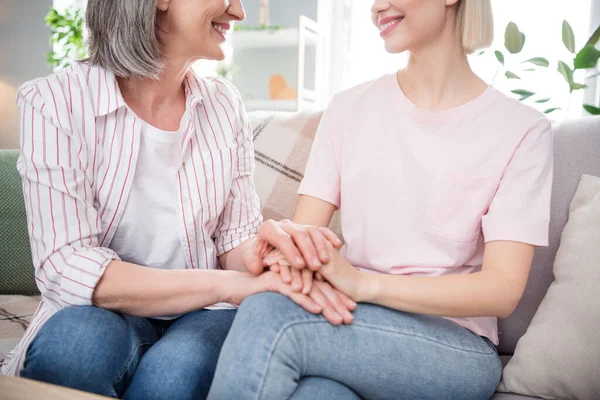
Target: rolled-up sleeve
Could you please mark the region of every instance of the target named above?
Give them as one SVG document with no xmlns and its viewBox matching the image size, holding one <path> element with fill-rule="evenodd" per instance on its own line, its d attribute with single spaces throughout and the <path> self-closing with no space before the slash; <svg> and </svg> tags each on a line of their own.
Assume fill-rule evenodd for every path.
<svg viewBox="0 0 600 400">
<path fill-rule="evenodd" d="M 99 247 L 100 223 L 98 212 L 94 207 L 92 189 L 78 157 L 81 153 L 83 144 L 76 141 L 68 131 L 57 123 L 57 104 L 47 105 L 35 85 L 21 89 L 17 101 L 21 114 L 20 143 L 20 154 L 17 167 L 21 176 L 27 217 L 27 222 L 37 285 L 41 293 L 58 309 L 73 305 L 91 305 L 94 290 L 109 263 L 113 260 L 119 260 L 118 255 L 110 249 Z"/>
<path fill-rule="evenodd" d="M 214 239 L 218 257 L 234 249 L 245 241 L 255 237 L 263 220 L 260 205 L 260 201 L 255 187 L 254 178 L 255 163 L 252 130 L 247 114 L 242 103 L 239 94 L 235 90 L 238 107 L 236 146 L 234 174 L 229 194 L 223 212 L 220 216 L 218 225 L 214 235 Z"/>
<path fill-rule="evenodd" d="M 547 246 L 549 238 L 550 211 L 553 176 L 553 137 L 550 123 L 545 117 L 535 123 L 522 140 L 505 170 L 499 186 L 486 215 L 482 216 L 482 228 L 484 236 L 486 242 L 501 240 L 521 242 L 537 246 Z"/>
</svg>

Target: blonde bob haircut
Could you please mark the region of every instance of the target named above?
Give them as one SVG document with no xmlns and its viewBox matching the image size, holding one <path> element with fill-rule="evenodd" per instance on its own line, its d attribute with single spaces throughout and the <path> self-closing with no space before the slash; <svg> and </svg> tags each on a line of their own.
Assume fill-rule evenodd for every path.
<svg viewBox="0 0 600 400">
<path fill-rule="evenodd" d="M 494 26 L 491 0 L 458 0 L 457 9 L 457 28 L 460 40 L 465 54 L 471 54 L 481 49 L 488 48 L 492 44 L 494 36 Z"/>
</svg>

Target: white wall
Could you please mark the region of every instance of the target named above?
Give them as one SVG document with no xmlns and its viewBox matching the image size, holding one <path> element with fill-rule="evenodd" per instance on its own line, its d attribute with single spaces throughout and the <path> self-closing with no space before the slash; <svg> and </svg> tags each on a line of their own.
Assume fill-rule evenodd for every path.
<svg viewBox="0 0 600 400">
<path fill-rule="evenodd" d="M 44 17 L 52 5 L 52 0 L 0 0 L 0 148 L 19 148 L 19 114 L 15 103 L 17 87 L 25 81 L 51 73 L 51 68 L 46 65 L 46 54 L 49 50 L 49 40 L 50 30 L 45 25 Z"/>
</svg>

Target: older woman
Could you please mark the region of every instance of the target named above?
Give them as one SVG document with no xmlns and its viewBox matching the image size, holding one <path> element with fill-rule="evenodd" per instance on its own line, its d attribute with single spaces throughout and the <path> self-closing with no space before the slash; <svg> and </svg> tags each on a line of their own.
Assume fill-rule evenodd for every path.
<svg viewBox="0 0 600 400">
<path fill-rule="evenodd" d="M 205 398 L 212 379 L 219 351 L 234 317 L 233 304 L 239 304 L 249 295 L 270 290 L 285 294 L 312 313 L 321 313 L 337 324 L 355 306 L 349 299 L 322 282 L 313 284 L 305 278 L 304 293 L 295 292 L 272 272 L 256 276 L 245 270 L 243 258 L 256 259 L 268 249 L 269 238 L 255 246 L 253 238 L 262 222 L 252 177 L 254 163 L 251 133 L 238 92 L 224 80 L 197 77 L 189 68 L 196 59 L 223 59 L 222 46 L 231 23 L 245 18 L 240 0 L 89 0 L 87 14 L 91 42 L 89 59 L 46 78 L 24 84 L 17 99 L 22 112 L 21 155 L 17 166 L 22 176 L 35 273 L 42 299 L 28 330 L 3 367 L 3 372 L 114 397 L 174 399 Z M 315 256 L 331 233 L 313 230 L 313 236 L 296 247 L 290 235 L 270 222 L 262 232 L 285 249 L 289 257 Z"/>
</svg>

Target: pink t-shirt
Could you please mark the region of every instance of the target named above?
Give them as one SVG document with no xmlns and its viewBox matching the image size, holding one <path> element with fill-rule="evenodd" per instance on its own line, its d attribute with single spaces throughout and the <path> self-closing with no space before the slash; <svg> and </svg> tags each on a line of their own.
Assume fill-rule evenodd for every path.
<svg viewBox="0 0 600 400">
<path fill-rule="evenodd" d="M 551 189 L 553 172 L 553 141 L 550 122 L 540 113 L 490 87 L 476 99 L 451 110 L 433 111 L 419 109 L 405 96 L 397 82 L 395 73 L 337 94 L 325 113 L 317 133 L 299 193 L 322 199 L 342 209 L 342 231 L 345 242 L 342 253 L 352 265 L 366 272 L 419 276 L 474 273 L 481 270 L 485 242 L 499 240 L 517 241 L 537 246 L 548 246 Z M 497 320 L 493 316 L 451 319 L 498 344 Z"/>
</svg>

